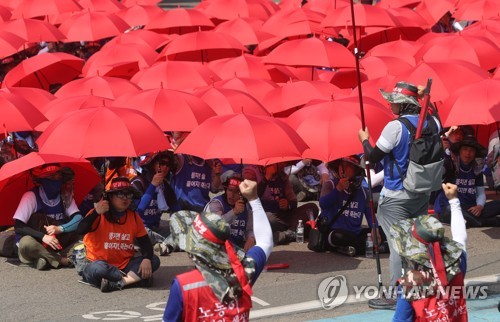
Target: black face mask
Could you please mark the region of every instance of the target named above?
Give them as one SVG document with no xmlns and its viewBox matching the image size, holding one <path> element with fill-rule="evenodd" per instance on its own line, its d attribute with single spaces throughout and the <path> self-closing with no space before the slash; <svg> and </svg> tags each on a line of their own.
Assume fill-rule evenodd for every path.
<svg viewBox="0 0 500 322">
<path fill-rule="evenodd" d="M 43 179 L 39 179 L 39 181 L 48 199 L 54 199 L 60 194 L 62 186 L 62 180 L 54 180 L 46 178 L 41 178 Z"/>
</svg>

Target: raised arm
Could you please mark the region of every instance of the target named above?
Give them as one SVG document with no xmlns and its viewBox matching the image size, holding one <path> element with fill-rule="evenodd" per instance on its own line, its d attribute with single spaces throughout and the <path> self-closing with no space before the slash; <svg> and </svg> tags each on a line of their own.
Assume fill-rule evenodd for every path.
<svg viewBox="0 0 500 322">
<path fill-rule="evenodd" d="M 450 206 L 451 210 L 451 231 L 453 240 L 463 245 L 465 251 L 466 249 L 466 241 L 467 237 L 465 221 L 462 212 L 459 199 L 457 197 L 457 186 L 453 184 L 449 183 L 443 183 L 442 186 L 444 192 L 449 201 Z"/>
</svg>

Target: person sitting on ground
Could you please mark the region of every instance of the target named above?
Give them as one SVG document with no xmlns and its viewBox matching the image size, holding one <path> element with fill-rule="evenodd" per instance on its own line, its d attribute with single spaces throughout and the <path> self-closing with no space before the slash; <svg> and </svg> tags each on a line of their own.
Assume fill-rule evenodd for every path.
<svg viewBox="0 0 500 322">
<path fill-rule="evenodd" d="M 245 252 L 255 245 L 255 239 L 253 229 L 253 217 L 252 210 L 249 204 L 240 193 L 239 186 L 243 180 L 240 175 L 234 174 L 227 178 L 223 183 L 224 189 L 225 187 L 224 193 L 213 198 L 206 206 L 204 211 L 220 215 L 230 226 L 230 235 L 229 240 L 234 244 L 244 249 Z"/>
<path fill-rule="evenodd" d="M 142 169 L 142 173 L 134 178 L 131 182 L 133 186 L 143 194 L 141 198 L 138 202 L 137 211 L 142 219 L 147 231 L 155 252 L 161 255 L 169 255 L 175 248 L 168 244 L 166 238 L 169 234 L 169 229 L 165 225 L 161 225 L 161 216 L 165 211 L 175 212 L 180 210 L 174 191 L 169 183 L 169 177 L 173 162 L 173 153 L 169 152 L 162 152 L 149 155 L 140 163 Z"/>
<path fill-rule="evenodd" d="M 68 198 L 62 198 L 63 178 L 60 164 L 47 164 L 30 170 L 36 187 L 24 194 L 14 215 L 16 236 L 19 250 L 19 258 L 22 263 L 32 265 L 39 270 L 44 270 L 51 267 L 56 268 L 73 266 L 67 254 L 79 237 L 75 232 L 82 217 L 72 196 Z"/>
<path fill-rule="evenodd" d="M 450 148 L 452 155 L 445 159 L 445 166 L 444 182 L 449 182 L 458 185 L 458 196 L 462 209 L 463 215 L 467 222 L 467 227 L 500 226 L 500 200 L 486 202 L 486 195 L 483 180 L 483 176 L 482 171 L 486 154 L 486 149 L 479 144 L 474 136 L 466 136 L 460 141 L 452 144 Z M 442 221 L 446 223 L 450 222 L 451 209 L 443 191 L 441 192 L 436 199 L 434 206 L 435 213 L 439 214 Z"/>
<path fill-rule="evenodd" d="M 356 154 L 327 163 L 339 176 L 328 181 L 323 185 L 319 202 L 321 210 L 320 218 L 320 222 L 331 223 L 329 229 L 326 248 L 327 250 L 336 251 L 349 256 L 362 255 L 365 253 L 365 245 L 368 233 L 372 234 L 373 241 L 376 232 L 378 243 L 382 242 L 380 230 L 373 229 L 371 213 L 366 190 L 362 185 L 364 170 L 361 166 L 360 159 Z M 362 228 L 363 215 L 365 218 L 370 228 Z"/>
<path fill-rule="evenodd" d="M 304 159 L 294 165 L 285 167 L 284 172 L 289 174 L 289 179 L 292 184 L 295 193 L 299 202 L 304 201 L 316 201 L 319 199 L 319 195 L 321 188 L 320 175 L 316 165 L 320 165 L 311 159 Z"/>
<path fill-rule="evenodd" d="M 160 265 L 160 259 L 153 254 L 153 248 L 143 223 L 138 213 L 130 209 L 133 199 L 140 198 L 140 192 L 131 185 L 127 177 L 117 177 L 112 180 L 109 188 L 105 191 L 106 197 L 95 203 L 95 207 L 81 222 L 78 227 L 78 232 L 84 236 L 83 240 L 86 251 L 86 257 L 89 262 L 85 264 L 79 273 L 84 281 L 100 288 L 103 293 L 121 289 L 125 286 L 143 281 L 143 285 L 150 286 L 152 282 L 152 273 L 157 270 Z M 135 256 L 134 245 L 134 240 L 136 240 L 143 256 Z"/>
<path fill-rule="evenodd" d="M 284 164 L 282 163 L 268 165 L 264 169 L 264 175 L 262 180 L 258 185 L 258 193 L 271 225 L 274 235 L 274 240 L 276 245 L 289 243 L 296 240 L 295 232 L 299 219 L 304 223 L 308 220 L 316 218 L 319 212 L 318 206 L 314 203 L 307 203 L 297 208 L 298 201 L 287 175 L 283 170 Z M 305 227 L 304 236 L 307 238 L 310 226 Z"/>
<path fill-rule="evenodd" d="M 464 218 L 461 209 L 460 201 L 457 197 L 457 186 L 450 183 L 442 184 L 444 193 L 451 207 L 451 226 L 452 240 L 444 236 L 445 230 L 441 222 L 436 218 L 430 215 L 425 215 L 412 219 L 408 219 L 392 225 L 390 231 L 392 241 L 397 252 L 405 262 L 405 274 L 398 281 L 400 289 L 393 322 L 428 321 L 468 321 L 466 303 L 463 290 L 467 264 L 466 243 L 467 235 Z M 460 292 L 452 291 L 459 288 Z"/>
<path fill-rule="evenodd" d="M 176 276 L 170 289 L 167 305 L 163 317 L 163 321 L 201 321 L 204 316 L 218 312 L 218 316 L 227 321 L 249 321 L 249 312 L 252 306 L 252 288 L 263 269 L 273 247 L 272 231 L 262 206 L 257 196 L 257 186 L 256 182 L 245 180 L 239 184 L 240 192 L 249 202 L 253 211 L 256 245 L 246 253 L 228 240 L 230 235 L 230 226 L 220 215 L 208 213 L 202 213 L 197 216 L 190 228 L 186 251 L 196 266 L 194 270 Z"/>
</svg>

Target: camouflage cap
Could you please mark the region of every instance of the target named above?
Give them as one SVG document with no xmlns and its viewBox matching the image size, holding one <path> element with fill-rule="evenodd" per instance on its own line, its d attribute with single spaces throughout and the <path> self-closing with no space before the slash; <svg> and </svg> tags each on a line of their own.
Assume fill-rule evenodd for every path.
<svg viewBox="0 0 500 322">
<path fill-rule="evenodd" d="M 393 103 L 407 103 L 415 105 L 420 107 L 420 103 L 418 101 L 418 88 L 414 85 L 409 83 L 403 82 L 398 82 L 393 89 L 392 92 L 386 92 L 380 89 L 382 95 L 388 102 Z"/>
<path fill-rule="evenodd" d="M 463 250 L 462 245 L 444 236 L 444 228 L 441 222 L 431 215 L 425 215 L 412 219 L 403 220 L 398 223 L 391 226 L 390 231 L 393 245 L 398 254 L 403 257 L 431 269 L 432 265 L 429 256 L 427 246 L 418 240 L 414 235 L 413 230 L 421 239 L 431 243 L 439 240 L 444 262 L 448 274 L 454 275 L 457 273 L 448 271 L 452 266 L 454 270 L 458 269 L 458 265 L 454 265 L 462 254 Z"/>
</svg>

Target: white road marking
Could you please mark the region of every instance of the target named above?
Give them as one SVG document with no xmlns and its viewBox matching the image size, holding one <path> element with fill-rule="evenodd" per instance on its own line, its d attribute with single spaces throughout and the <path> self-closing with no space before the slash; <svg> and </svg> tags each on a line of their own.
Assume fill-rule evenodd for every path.
<svg viewBox="0 0 500 322">
<path fill-rule="evenodd" d="M 254 302 L 262 306 L 269 306 L 270 304 L 256 297 L 252 296 L 251 298 L 253 302 Z"/>
</svg>

